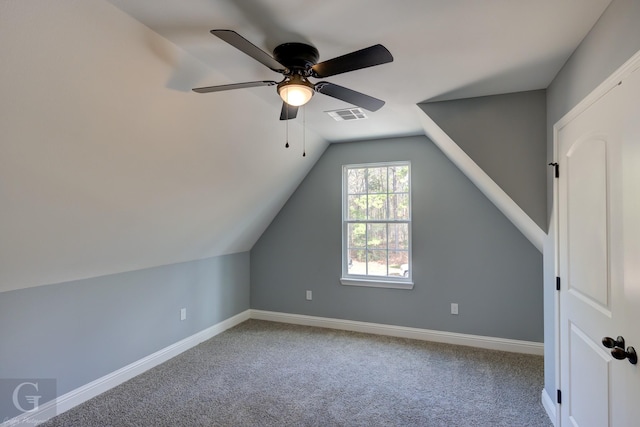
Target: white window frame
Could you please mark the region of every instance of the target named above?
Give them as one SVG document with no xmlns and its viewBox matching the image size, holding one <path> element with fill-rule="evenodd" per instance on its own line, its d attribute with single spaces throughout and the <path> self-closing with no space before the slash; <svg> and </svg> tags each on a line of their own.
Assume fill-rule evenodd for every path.
<svg viewBox="0 0 640 427">
<path fill-rule="evenodd" d="M 412 201 L 411 162 L 407 161 L 396 161 L 394 162 L 387 162 L 343 165 L 342 172 L 342 273 L 340 281 L 343 285 L 387 288 L 400 289 L 413 289 L 414 286 L 412 274 Z M 348 173 L 349 169 L 392 167 L 394 166 L 406 166 L 409 168 L 408 179 L 409 190 L 408 194 L 409 206 L 409 220 L 348 220 Z M 408 269 L 409 273 L 408 277 L 377 276 L 369 275 L 359 275 L 349 274 L 348 269 L 349 254 L 348 245 L 348 226 L 352 223 L 381 223 L 392 224 L 397 223 L 408 224 L 409 241 L 408 248 Z"/>
</svg>

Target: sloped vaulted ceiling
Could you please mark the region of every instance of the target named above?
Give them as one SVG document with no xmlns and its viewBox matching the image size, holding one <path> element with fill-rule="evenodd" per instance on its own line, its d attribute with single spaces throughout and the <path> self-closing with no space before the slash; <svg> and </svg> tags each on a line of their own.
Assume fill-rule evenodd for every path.
<svg viewBox="0 0 640 427">
<path fill-rule="evenodd" d="M 191 72 L 214 81 L 223 77 L 109 3 L 99 0 L 47 2 L 29 0 L 0 2 L 0 134 L 0 291 L 53 283 L 249 250 L 284 202 L 326 147 L 326 143 L 309 129 L 305 132 L 307 157 L 302 157 L 302 127 L 290 123 L 289 136 L 292 147 L 285 150 L 285 128 L 267 103 L 249 93 L 224 94 L 212 100 L 175 87 L 176 63 L 188 67 Z M 273 120 L 255 120 L 261 116 L 270 116 Z"/>
</svg>

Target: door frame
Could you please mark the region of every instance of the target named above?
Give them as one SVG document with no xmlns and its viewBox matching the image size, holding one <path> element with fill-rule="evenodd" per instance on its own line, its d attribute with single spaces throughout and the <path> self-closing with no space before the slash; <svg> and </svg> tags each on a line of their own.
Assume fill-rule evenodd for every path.
<svg viewBox="0 0 640 427">
<path fill-rule="evenodd" d="M 559 120 L 553 125 L 553 153 L 552 162 L 558 162 L 558 137 L 560 130 L 619 84 L 632 73 L 640 68 L 640 50 L 600 84 Z M 553 271 L 554 277 L 559 277 L 560 266 L 559 257 L 559 193 L 558 195 L 559 185 L 558 179 L 553 179 L 553 193 L 549 237 L 553 242 Z M 560 300 L 562 294 L 566 289 L 566 283 L 563 283 L 560 291 L 554 293 L 554 336 L 555 352 L 554 356 L 555 378 L 555 384 L 556 390 L 562 390 L 561 377 L 561 356 L 560 351 L 561 347 Z M 561 427 L 561 412 L 554 398 L 554 407 L 549 415 L 555 427 Z M 562 168 L 559 173 L 563 173 Z"/>
</svg>

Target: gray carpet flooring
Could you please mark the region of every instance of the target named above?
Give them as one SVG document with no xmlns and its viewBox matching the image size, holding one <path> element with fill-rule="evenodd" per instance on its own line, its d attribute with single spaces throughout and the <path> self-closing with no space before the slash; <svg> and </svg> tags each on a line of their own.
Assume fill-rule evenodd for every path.
<svg viewBox="0 0 640 427">
<path fill-rule="evenodd" d="M 541 357 L 381 336 L 253 320 L 249 320 L 114 388 L 46 422 L 43 426 L 100 426 L 473 426 L 552 426 L 539 400 L 543 385 L 543 361 Z"/>
</svg>

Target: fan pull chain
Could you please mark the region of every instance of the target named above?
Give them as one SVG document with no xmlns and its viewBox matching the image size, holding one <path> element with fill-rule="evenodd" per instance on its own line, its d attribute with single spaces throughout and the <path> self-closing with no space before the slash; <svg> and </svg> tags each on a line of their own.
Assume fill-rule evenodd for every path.
<svg viewBox="0 0 640 427">
<path fill-rule="evenodd" d="M 303 124 L 303 152 L 302 156 L 306 158 L 306 108 L 303 104 L 302 110 Z"/>
<path fill-rule="evenodd" d="M 288 140 L 289 132 L 288 122 L 289 122 L 288 118 L 288 114 L 289 110 L 287 105 L 286 112 L 286 141 L 285 148 L 289 148 L 289 144 Z"/>
</svg>

